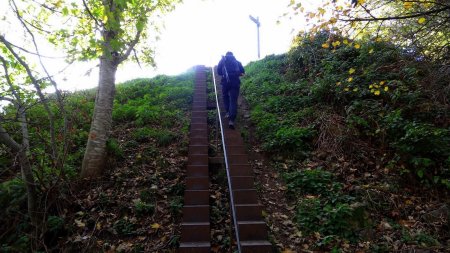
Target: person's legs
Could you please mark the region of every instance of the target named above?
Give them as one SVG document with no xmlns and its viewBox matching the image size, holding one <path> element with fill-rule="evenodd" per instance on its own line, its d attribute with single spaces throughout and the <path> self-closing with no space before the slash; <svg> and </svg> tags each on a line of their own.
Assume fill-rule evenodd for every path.
<svg viewBox="0 0 450 253">
<path fill-rule="evenodd" d="M 230 85 L 224 84 L 223 82 L 222 87 L 222 93 L 224 105 L 225 111 L 225 113 L 229 113 L 230 105 L 230 98 L 229 91 Z"/>
<path fill-rule="evenodd" d="M 240 87 L 241 86 L 237 85 L 229 89 L 229 117 L 230 121 L 234 121 L 236 119 L 237 113 L 237 102 L 239 94 Z"/>
</svg>

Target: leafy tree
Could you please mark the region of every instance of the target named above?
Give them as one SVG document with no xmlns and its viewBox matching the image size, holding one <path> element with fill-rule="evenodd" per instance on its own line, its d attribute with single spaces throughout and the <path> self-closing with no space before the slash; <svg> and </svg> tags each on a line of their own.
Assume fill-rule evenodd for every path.
<svg viewBox="0 0 450 253">
<path fill-rule="evenodd" d="M 290 5 L 293 13 L 304 13 L 306 20 L 310 23 L 314 23 L 311 27 L 312 34 L 325 28 L 340 33 L 344 36 L 354 38 L 365 38 L 380 41 L 384 40 L 393 42 L 415 53 L 420 53 L 426 57 L 444 62 L 448 62 L 450 51 L 450 3 L 445 0 L 403 0 L 399 1 L 381 0 L 352 0 L 354 1 L 343 0 L 323 1 L 323 3 L 316 11 L 307 12 L 300 1 L 292 0 Z"/>
<path fill-rule="evenodd" d="M 84 0 L 80 2 L 60 0 L 56 1 L 36 1 L 29 3 L 23 12 L 30 17 L 28 22 L 47 35 L 50 42 L 63 48 L 68 54 L 67 62 L 99 59 L 99 82 L 94 111 L 81 173 L 82 178 L 92 178 L 100 176 L 104 167 L 106 154 L 106 145 L 112 125 L 112 113 L 115 90 L 115 76 L 118 66 L 133 54 L 135 59 L 139 64 L 142 62 L 154 65 L 152 49 L 146 44 L 138 42 L 152 38 L 152 32 L 158 32 L 158 19 L 160 15 L 173 9 L 178 0 L 160 0 L 156 1 L 136 0 Z"/>
<path fill-rule="evenodd" d="M 0 142 L 12 151 L 20 159 L 17 159 L 21 169 L 22 178 L 25 184 L 27 190 L 28 206 L 28 213 L 33 225 L 38 226 L 42 223 L 42 211 L 39 211 L 38 191 L 37 183 L 34 176 L 33 169 L 34 165 L 32 160 L 30 138 L 30 129 L 28 116 L 27 114 L 29 109 L 38 105 L 43 107 L 44 114 L 48 118 L 49 148 L 45 151 L 49 154 L 48 158 L 44 156 L 40 159 L 54 168 L 62 168 L 66 157 L 60 153 L 65 153 L 65 140 L 59 146 L 57 142 L 57 130 L 55 126 L 55 116 L 50 104 L 50 98 L 44 94 L 43 90 L 49 83 L 53 85 L 62 117 L 66 120 L 62 95 L 55 82 L 46 69 L 41 60 L 40 51 L 36 41 L 35 35 L 30 28 L 30 24 L 24 20 L 15 2 L 10 0 L 9 6 L 15 15 L 21 26 L 15 28 L 24 31 L 24 38 L 32 44 L 32 49 L 27 49 L 18 46 L 10 42 L 4 35 L 0 35 L 0 73 L 2 77 L 0 80 L 0 101 L 5 102 L 0 115 Z M 23 53 L 32 54 L 36 55 L 44 72 L 43 74 L 38 73 L 34 68 L 33 64 L 27 61 Z M 66 124 L 63 125 L 61 133 L 63 139 L 66 140 Z M 6 21 L 6 17 L 2 20 Z"/>
</svg>

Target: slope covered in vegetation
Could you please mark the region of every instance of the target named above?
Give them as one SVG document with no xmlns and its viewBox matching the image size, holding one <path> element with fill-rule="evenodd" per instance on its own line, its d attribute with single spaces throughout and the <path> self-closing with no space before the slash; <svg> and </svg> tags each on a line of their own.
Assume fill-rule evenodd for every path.
<svg viewBox="0 0 450 253">
<path fill-rule="evenodd" d="M 250 117 L 262 149 L 271 162 L 271 167 L 281 174 L 286 187 L 286 195 L 295 212 L 294 222 L 302 235 L 303 250 L 338 251 L 353 252 L 358 250 L 378 252 L 388 252 L 423 248 L 441 252 L 449 248 L 450 230 L 449 222 L 450 156 L 450 87 L 448 81 L 450 77 L 448 66 L 435 64 L 415 54 L 413 50 L 402 49 L 384 41 L 357 42 L 324 32 L 299 36 L 289 53 L 282 55 L 273 55 L 248 65 L 242 87 L 242 92 L 250 107 Z"/>
<path fill-rule="evenodd" d="M 38 182 L 39 209 L 44 217 L 44 223 L 36 231 L 31 225 L 26 210 L 27 203 L 24 184 L 20 177 L 18 165 L 15 161 L 15 156 L 4 147 L 0 146 L 1 161 L 0 208 L 2 212 L 0 219 L 0 252 L 34 252 L 42 250 L 49 252 L 104 252 L 108 251 L 121 252 L 152 252 L 173 250 L 177 247 L 179 234 L 178 232 L 181 215 L 185 158 L 187 151 L 190 108 L 192 104 L 194 74 L 192 70 L 178 76 L 160 76 L 150 79 L 139 79 L 126 82 L 117 86 L 113 115 L 114 127 L 107 145 L 108 155 L 108 167 L 100 180 L 88 181 L 80 181 L 78 176 L 85 148 L 95 97 L 95 90 L 79 92 L 67 95 L 65 99 L 66 109 L 69 115 L 69 135 L 67 140 L 59 139 L 61 146 L 68 146 L 63 170 L 54 169 L 48 165 L 44 155 L 50 149 L 46 144 L 49 133 L 41 104 L 35 104 L 27 110 L 30 128 L 30 139 L 33 155 L 31 162 Z M 12 132 L 20 130 L 14 115 L 7 109 L 1 116 L 10 120 L 7 126 Z M 58 118 L 57 125 L 63 125 L 62 118 Z"/>
</svg>

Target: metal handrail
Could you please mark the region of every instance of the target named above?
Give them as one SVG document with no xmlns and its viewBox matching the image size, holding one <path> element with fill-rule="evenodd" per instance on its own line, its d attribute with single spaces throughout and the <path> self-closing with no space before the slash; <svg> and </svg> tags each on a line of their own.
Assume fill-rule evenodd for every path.
<svg viewBox="0 0 450 253">
<path fill-rule="evenodd" d="M 235 230 L 236 240 L 238 248 L 238 252 L 241 253 L 241 247 L 239 234 L 237 221 L 236 214 L 236 209 L 235 209 L 233 193 L 232 189 L 231 178 L 229 170 L 226 147 L 223 128 L 222 120 L 220 110 L 218 97 L 216 81 L 214 67 L 211 67 L 215 94 L 216 100 L 216 105 L 219 119 L 222 141 L 225 164 L 225 166 L 227 175 L 229 192 L 230 194 L 230 198 L 232 213 Z"/>
</svg>

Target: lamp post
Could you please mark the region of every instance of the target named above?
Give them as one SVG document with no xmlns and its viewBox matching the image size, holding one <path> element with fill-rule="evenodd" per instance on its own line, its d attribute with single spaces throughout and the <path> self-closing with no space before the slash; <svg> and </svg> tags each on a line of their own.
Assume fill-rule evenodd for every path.
<svg viewBox="0 0 450 253">
<path fill-rule="evenodd" d="M 257 26 L 257 44 L 258 60 L 260 57 L 260 43 L 259 28 L 260 26 L 259 17 L 254 18 L 253 16 L 249 15 L 249 17 Z"/>
</svg>

